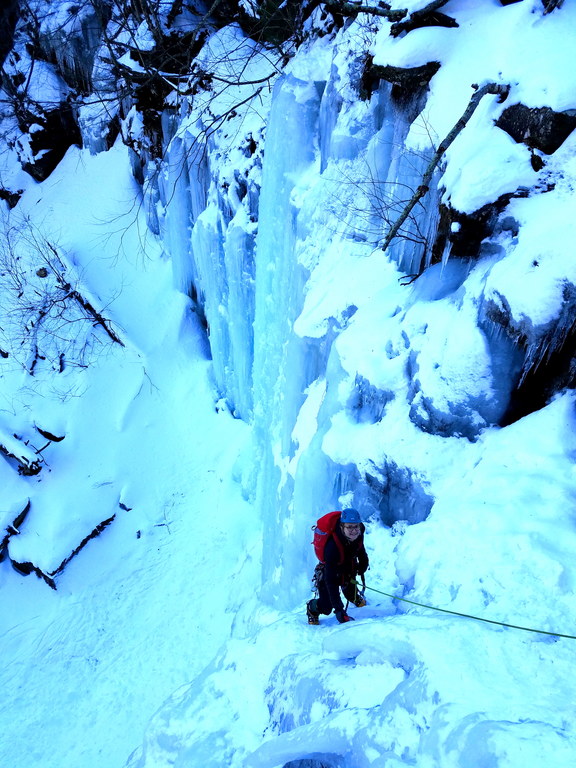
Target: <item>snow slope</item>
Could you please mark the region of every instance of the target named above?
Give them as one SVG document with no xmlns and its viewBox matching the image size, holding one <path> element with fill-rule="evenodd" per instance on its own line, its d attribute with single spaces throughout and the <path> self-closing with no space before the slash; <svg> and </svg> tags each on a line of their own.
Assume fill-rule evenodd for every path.
<svg viewBox="0 0 576 768">
<path fill-rule="evenodd" d="M 53 590 L 35 576 L 20 576 L 6 560 L 0 566 L 2 596 L 1 631 L 3 678 L 1 758 L 4 763 L 44 766 L 121 765 L 140 741 L 147 720 L 174 689 L 202 670 L 229 633 L 238 596 L 230 589 L 233 579 L 255 580 L 259 558 L 258 524 L 233 479 L 235 459 L 247 436 L 247 427 L 215 404 L 202 330 L 184 297 L 171 288 L 170 266 L 154 239 L 147 236 L 131 179 L 126 151 L 121 145 L 97 157 L 73 150 L 45 184 L 30 186 L 19 209 L 76 255 L 84 280 L 126 340 L 126 349 L 108 350 L 72 379 L 81 395 L 49 399 L 41 381 L 26 400 L 26 413 L 66 433 L 65 439 L 44 453 L 48 468 L 25 485 L 34 505 L 45 513 L 24 524 L 10 543 L 10 555 L 38 553 L 37 561 L 49 570 L 102 518 L 114 513 L 117 519 L 70 562 Z"/>
<path fill-rule="evenodd" d="M 514 388 L 547 365 L 570 333 L 574 284 L 573 205 L 576 148 L 573 135 L 535 171 L 532 152 L 494 124 L 509 103 L 573 110 L 575 2 L 546 15 L 539 0 L 502 5 L 496 0 L 450 0 L 442 9 L 459 27 L 426 27 L 392 39 L 388 21 L 363 18 L 305 44 L 255 102 L 237 113 L 196 153 L 198 137 L 206 134 L 204 95 L 165 130 L 165 165 L 145 179 L 144 193 L 131 175 L 131 157 L 121 143 L 96 155 L 73 147 L 46 181 L 37 185 L 17 171 L 10 154 L 2 156 L 4 184 L 26 190 L 16 208 L 3 211 L 30 284 L 41 290 L 37 270 L 48 241 L 66 259 L 65 272 L 102 312 L 125 346 L 71 314 L 65 330 L 82 327 L 81 366 L 73 357 L 57 376 L 58 357 L 38 358 L 33 377 L 8 358 L 1 361 L 2 433 L 12 450 L 35 457 L 39 426 L 65 438 L 44 448 L 41 474 L 21 477 L 2 459 L 2 525 L 31 500 L 31 512 L 7 544 L 10 556 L 53 575 L 57 590 L 0 562 L 2 685 L 0 757 L 7 763 L 55 768 L 241 768 L 381 768 L 406 764 L 424 768 L 565 768 L 574 763 L 575 552 L 576 444 L 574 391 L 564 385 L 519 419 L 505 420 Z M 368 605 L 341 627 L 332 616 L 309 628 L 304 609 L 314 564 L 309 530 L 316 517 L 339 505 L 357 505 L 368 526 Z M 488 94 L 451 147 L 407 231 L 386 253 L 378 247 L 408 188 L 415 189 L 435 147 L 463 113 L 476 82 L 510 84 L 507 102 Z M 467 258 L 445 256 L 411 282 L 438 221 L 442 201 L 462 218 L 509 194 L 479 249 Z M 377 66 L 406 67 L 440 60 L 421 113 L 415 117 L 384 82 L 360 99 L 357 81 L 368 52 Z M 233 26 L 217 32 L 199 59 L 226 70 L 244 62 L 220 56 L 227 46 L 252 52 L 250 79 L 269 72 L 269 60 Z M 111 517 L 112 521 L 56 575 L 69 550 Z M 247 95 L 228 87 L 213 107 L 224 112 Z M 139 116 L 132 111 L 125 126 L 138 136 Z M 212 361 L 199 309 L 208 317 Z M 184 295 L 193 284 L 199 305 Z"/>
</svg>

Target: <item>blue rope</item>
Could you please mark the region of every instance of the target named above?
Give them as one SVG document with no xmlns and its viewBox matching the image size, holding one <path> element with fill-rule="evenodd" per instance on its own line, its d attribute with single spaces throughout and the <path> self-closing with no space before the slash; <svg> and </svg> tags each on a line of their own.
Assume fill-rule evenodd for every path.
<svg viewBox="0 0 576 768">
<path fill-rule="evenodd" d="M 365 588 L 393 599 L 393 600 L 400 601 L 413 605 L 431 610 L 471 619 L 482 622 L 500 626 L 510 628 L 562 638 L 572 639 L 576 640 L 576 636 L 526 627 L 488 619 L 479 617 L 473 615 L 440 608 L 424 604 L 404 598 L 399 597 L 376 589 L 366 585 Z M 352 580 L 357 586 L 361 586 L 358 582 Z"/>
</svg>

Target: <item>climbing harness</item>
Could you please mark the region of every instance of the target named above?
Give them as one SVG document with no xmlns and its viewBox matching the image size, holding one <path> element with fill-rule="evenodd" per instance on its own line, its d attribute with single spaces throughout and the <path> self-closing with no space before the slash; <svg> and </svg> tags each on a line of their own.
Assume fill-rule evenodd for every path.
<svg viewBox="0 0 576 768">
<path fill-rule="evenodd" d="M 390 598 L 423 608 L 449 614 L 504 627 L 562 638 L 572 639 L 576 640 L 576 636 L 526 627 L 488 619 L 468 614 L 440 608 L 424 604 L 404 598 L 399 597 L 368 586 L 364 584 L 364 588 L 383 595 Z M 361 586 L 354 578 L 352 582 L 357 586 Z"/>
</svg>

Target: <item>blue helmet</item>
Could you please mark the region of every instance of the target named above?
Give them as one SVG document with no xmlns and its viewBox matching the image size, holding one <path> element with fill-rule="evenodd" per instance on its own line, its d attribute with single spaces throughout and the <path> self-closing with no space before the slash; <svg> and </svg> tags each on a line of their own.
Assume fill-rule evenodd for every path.
<svg viewBox="0 0 576 768">
<path fill-rule="evenodd" d="M 341 513 L 340 522 L 347 524 L 361 524 L 361 519 L 359 513 L 356 509 L 350 508 L 346 508 Z"/>
</svg>

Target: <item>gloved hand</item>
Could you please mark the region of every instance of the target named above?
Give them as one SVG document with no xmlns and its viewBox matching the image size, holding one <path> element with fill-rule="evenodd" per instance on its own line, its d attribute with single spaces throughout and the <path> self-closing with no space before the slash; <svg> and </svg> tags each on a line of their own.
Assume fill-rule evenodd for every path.
<svg viewBox="0 0 576 768">
<path fill-rule="evenodd" d="M 339 610 L 335 612 L 336 617 L 339 623 L 345 623 L 350 621 L 354 621 L 354 619 L 346 614 L 344 610 Z"/>
</svg>

